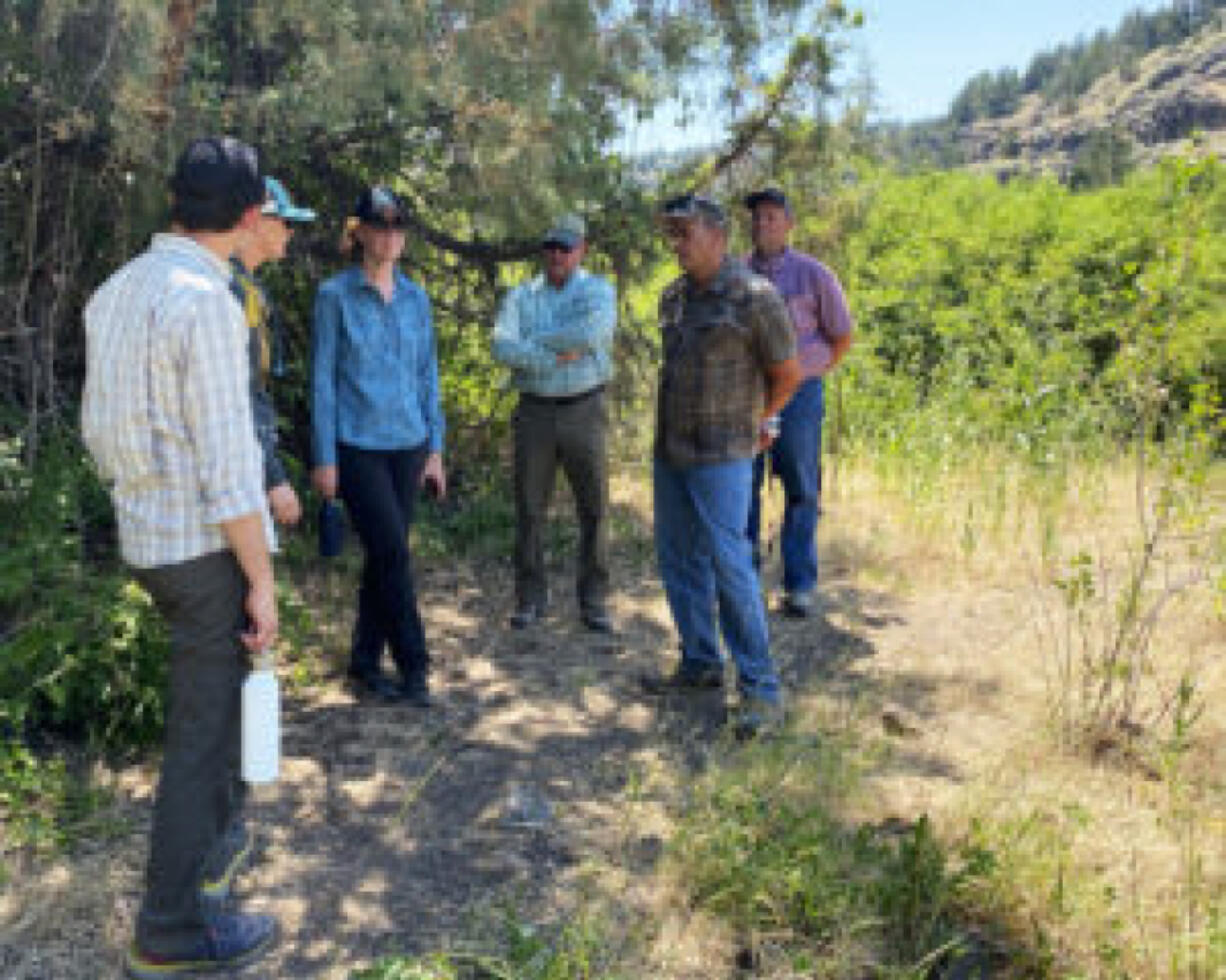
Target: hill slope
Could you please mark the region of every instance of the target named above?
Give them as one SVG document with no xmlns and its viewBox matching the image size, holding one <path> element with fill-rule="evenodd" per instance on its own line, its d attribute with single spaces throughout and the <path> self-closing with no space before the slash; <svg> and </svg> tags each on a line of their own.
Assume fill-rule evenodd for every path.
<svg viewBox="0 0 1226 980">
<path fill-rule="evenodd" d="M 1204 29 L 1186 40 L 1157 48 L 1135 60 L 1099 75 L 1080 96 L 1051 97 L 1035 91 L 1020 97 L 1011 112 L 958 122 L 956 115 L 899 128 L 884 127 L 884 143 L 903 161 L 982 167 L 1003 175 L 1046 170 L 1067 178 L 1089 165 L 1108 169 L 1148 162 L 1187 146 L 1189 138 L 1198 134 L 1210 151 L 1226 148 L 1226 15 L 1218 14 Z"/>
</svg>

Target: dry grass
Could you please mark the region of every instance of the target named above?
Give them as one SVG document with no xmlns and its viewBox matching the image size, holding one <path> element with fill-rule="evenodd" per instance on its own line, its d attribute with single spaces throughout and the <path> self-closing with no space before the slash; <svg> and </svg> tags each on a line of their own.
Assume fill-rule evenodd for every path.
<svg viewBox="0 0 1226 980">
<path fill-rule="evenodd" d="M 1103 584 L 1098 611 L 1107 620 L 1119 609 L 1112 591 L 1138 546 L 1135 482 L 1127 469 L 1081 473 L 1056 491 L 1026 487 L 986 465 L 970 479 L 956 472 L 918 492 L 865 470 L 844 470 L 829 495 L 822 552 L 852 584 L 892 587 L 907 598 L 895 621 L 866 629 L 877 651 L 870 667 L 875 686 L 921 719 L 917 736 L 897 748 L 899 764 L 883 767 L 874 780 L 890 811 L 906 816 L 930 811 L 948 840 L 972 838 L 996 852 L 1000 865 L 983 905 L 1013 917 L 1021 934 L 1037 927 L 1085 977 L 1226 977 L 1226 912 L 1220 897 L 1226 884 L 1226 718 L 1213 709 L 1226 695 L 1226 632 L 1214 592 L 1206 583 L 1185 591 L 1167 608 L 1152 646 L 1152 672 L 1144 680 L 1151 705 L 1160 703 L 1180 675 L 1191 673 L 1203 711 L 1184 740 L 1176 740 L 1169 713 L 1092 751 L 1072 751 L 1053 723 L 1067 641 L 1068 605 L 1053 582 L 1073 554 L 1092 554 Z M 1157 595 L 1191 566 L 1190 539 L 1175 538 L 1150 592 Z M 1222 521 L 1226 474 L 1218 472 L 1202 505 L 1211 521 Z"/>
</svg>

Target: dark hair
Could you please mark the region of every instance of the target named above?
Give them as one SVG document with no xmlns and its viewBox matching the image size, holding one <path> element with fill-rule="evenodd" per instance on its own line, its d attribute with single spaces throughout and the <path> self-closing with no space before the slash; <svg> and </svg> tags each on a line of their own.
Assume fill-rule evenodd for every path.
<svg viewBox="0 0 1226 980">
<path fill-rule="evenodd" d="M 233 229 L 247 210 L 265 200 L 266 192 L 257 152 L 249 145 L 231 137 L 206 137 L 192 141 L 178 158 L 170 183 L 172 196 L 171 221 L 189 231 L 208 232 L 224 232 Z"/>
</svg>

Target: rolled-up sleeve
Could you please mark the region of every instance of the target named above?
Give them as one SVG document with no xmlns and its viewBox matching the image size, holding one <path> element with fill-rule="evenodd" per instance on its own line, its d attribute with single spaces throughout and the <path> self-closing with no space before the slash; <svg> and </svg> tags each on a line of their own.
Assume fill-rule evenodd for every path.
<svg viewBox="0 0 1226 980">
<path fill-rule="evenodd" d="M 337 408 L 336 361 L 341 318 L 341 299 L 329 290 L 320 290 L 315 300 L 312 348 L 312 425 L 314 460 L 315 466 L 334 466 L 337 460 Z"/>
<path fill-rule="evenodd" d="M 194 452 L 203 519 L 207 524 L 218 524 L 264 510 L 263 457 L 252 425 L 246 327 L 231 296 L 220 292 L 202 299 L 183 315 L 190 318 L 184 329 L 183 374 L 183 419 Z"/>
<path fill-rule="evenodd" d="M 426 339 L 418 369 L 417 389 L 421 414 L 428 433 L 428 444 L 430 452 L 441 452 L 444 446 L 445 430 L 445 420 L 441 407 L 437 353 L 430 302 L 425 293 L 421 291 L 419 295 L 422 324 Z"/>
</svg>

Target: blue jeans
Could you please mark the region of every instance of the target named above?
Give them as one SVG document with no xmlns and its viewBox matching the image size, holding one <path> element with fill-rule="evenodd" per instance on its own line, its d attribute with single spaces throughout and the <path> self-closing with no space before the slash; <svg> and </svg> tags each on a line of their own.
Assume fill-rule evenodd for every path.
<svg viewBox="0 0 1226 980">
<path fill-rule="evenodd" d="M 742 695 L 778 703 L 781 697 L 778 678 L 771 659 L 765 609 L 745 530 L 750 496 L 751 461 L 746 459 L 717 464 L 681 468 L 656 459 L 654 463 L 655 537 L 659 567 L 670 609 L 681 640 L 683 668 L 721 667 L 719 640 L 720 631 L 738 672 L 738 687 Z"/>
<path fill-rule="evenodd" d="M 781 414 L 781 434 L 769 450 L 773 472 L 781 479 L 785 494 L 785 506 L 781 538 L 785 591 L 796 594 L 811 592 L 816 587 L 818 576 L 816 537 L 821 485 L 821 439 L 824 405 L 822 378 L 805 381 L 796 391 Z M 753 491 L 748 524 L 748 535 L 755 553 L 759 553 L 761 513 L 760 497 L 765 475 L 765 453 L 755 457 L 753 467 Z"/>
</svg>

